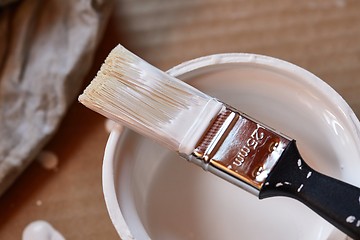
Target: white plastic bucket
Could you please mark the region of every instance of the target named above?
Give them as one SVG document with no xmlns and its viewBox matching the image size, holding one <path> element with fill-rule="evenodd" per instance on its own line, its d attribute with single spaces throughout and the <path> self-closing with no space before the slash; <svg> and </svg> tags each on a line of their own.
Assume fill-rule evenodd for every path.
<svg viewBox="0 0 360 240">
<path fill-rule="evenodd" d="M 103 186 L 106 203 L 112 222 L 122 239 L 182 240 L 187 239 L 231 239 L 258 240 L 256 239 L 340 240 L 347 237 L 302 204 L 290 198 L 278 197 L 261 200 L 241 189 L 203 170 L 153 142 L 129 130 L 121 131 L 114 129 L 110 136 L 105 151 L 103 170 Z M 216 97 L 268 125 L 296 139 L 302 156 L 315 169 L 326 174 L 360 186 L 360 127 L 358 119 L 344 100 L 327 84 L 309 72 L 290 63 L 269 57 L 251 54 L 220 54 L 199 58 L 179 65 L 169 70 L 170 74 L 184 80 L 212 96 Z"/>
</svg>

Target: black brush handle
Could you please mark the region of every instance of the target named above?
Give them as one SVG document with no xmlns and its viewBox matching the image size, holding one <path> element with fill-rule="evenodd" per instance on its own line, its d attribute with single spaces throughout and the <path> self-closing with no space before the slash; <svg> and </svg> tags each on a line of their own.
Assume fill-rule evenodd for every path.
<svg viewBox="0 0 360 240">
<path fill-rule="evenodd" d="M 295 198 L 303 203 L 346 234 L 354 239 L 360 239 L 360 188 L 351 185 L 346 183 L 324 175 L 314 170 L 307 165 L 300 155 L 296 145 L 295 141 L 292 141 L 285 150 L 277 163 L 268 177 L 260 192 L 259 197 L 261 199 L 276 196 L 285 196 Z"/>
</svg>

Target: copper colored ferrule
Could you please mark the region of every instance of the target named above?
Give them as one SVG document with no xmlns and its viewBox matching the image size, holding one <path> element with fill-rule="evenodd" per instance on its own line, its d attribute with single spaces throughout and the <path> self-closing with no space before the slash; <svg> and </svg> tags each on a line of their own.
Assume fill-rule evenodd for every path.
<svg viewBox="0 0 360 240">
<path fill-rule="evenodd" d="M 267 177 L 290 141 L 290 139 L 251 119 L 244 114 L 238 112 L 228 107 L 224 107 L 217 117 L 209 127 L 193 152 L 194 157 L 213 168 L 212 172 L 226 179 L 238 185 L 247 184 L 259 191 L 265 182 Z"/>
</svg>

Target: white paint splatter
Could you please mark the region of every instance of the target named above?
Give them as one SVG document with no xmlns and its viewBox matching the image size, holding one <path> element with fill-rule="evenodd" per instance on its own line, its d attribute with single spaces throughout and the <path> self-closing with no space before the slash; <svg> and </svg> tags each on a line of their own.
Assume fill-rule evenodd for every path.
<svg viewBox="0 0 360 240">
<path fill-rule="evenodd" d="M 307 179 L 311 177 L 312 173 L 313 172 L 309 171 L 306 178 L 307 178 Z"/>
<path fill-rule="evenodd" d="M 27 225 L 23 232 L 22 236 L 22 240 L 65 240 L 65 238 L 51 225 L 47 222 L 42 220 L 32 222 L 28 225 Z"/>
<path fill-rule="evenodd" d="M 106 119 L 105 122 L 105 128 L 108 133 L 112 132 L 114 130 L 122 131 L 123 127 L 121 124 L 119 124 L 112 120 L 108 119 Z"/>
<path fill-rule="evenodd" d="M 283 182 L 285 183 L 280 182 L 276 184 L 275 187 L 280 187 L 286 185 L 291 185 L 291 183 L 289 182 Z M 267 185 L 269 184 L 264 184 Z"/>
<path fill-rule="evenodd" d="M 41 165 L 44 169 L 51 170 L 57 170 L 58 164 L 58 158 L 55 153 L 51 152 L 52 151 L 42 150 L 37 157 L 37 160 Z"/>
<path fill-rule="evenodd" d="M 304 185 L 302 183 L 299 188 L 298 187 L 297 192 L 300 192 L 302 189 Z"/>
<path fill-rule="evenodd" d="M 268 186 L 269 184 L 269 182 L 266 182 L 265 185 Z"/>
<path fill-rule="evenodd" d="M 231 170 L 232 168 L 232 166 L 230 164 L 227 168 Z"/>
<path fill-rule="evenodd" d="M 356 226 L 356 227 L 360 227 L 360 220 L 358 220 Z"/>
<path fill-rule="evenodd" d="M 300 170 L 302 170 L 302 163 L 301 159 L 298 159 L 297 164 Z"/>
<path fill-rule="evenodd" d="M 349 216 L 346 218 L 346 222 L 348 223 L 352 223 L 356 220 L 355 216 Z"/>
</svg>

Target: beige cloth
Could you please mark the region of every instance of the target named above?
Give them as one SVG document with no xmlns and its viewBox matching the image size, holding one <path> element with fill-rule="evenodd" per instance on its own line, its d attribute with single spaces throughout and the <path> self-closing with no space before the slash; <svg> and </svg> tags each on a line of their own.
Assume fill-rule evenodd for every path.
<svg viewBox="0 0 360 240">
<path fill-rule="evenodd" d="M 102 33 L 111 8 L 111 1 L 103 0 L 83 0 L 79 1 L 65 0 L 23 0 L 0 9 L 0 195 L 6 189 L 31 161 L 52 135 L 57 128 L 69 105 L 78 93 L 82 80 L 90 67 L 96 46 Z"/>
</svg>

